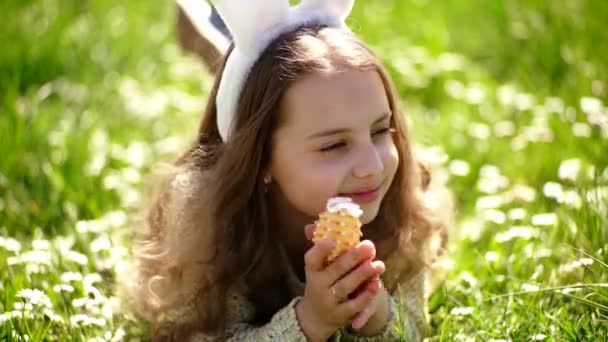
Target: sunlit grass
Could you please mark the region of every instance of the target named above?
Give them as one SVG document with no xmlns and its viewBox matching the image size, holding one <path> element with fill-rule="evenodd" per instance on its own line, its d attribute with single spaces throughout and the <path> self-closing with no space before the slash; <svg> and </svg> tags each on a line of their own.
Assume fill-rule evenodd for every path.
<svg viewBox="0 0 608 342">
<path fill-rule="evenodd" d="M 395 79 L 413 134 L 421 145 L 438 147 L 436 173 L 452 188 L 458 207 L 458 224 L 451 229 L 450 256 L 441 267 L 447 276 L 429 302 L 434 341 L 606 341 L 608 334 L 608 86 L 606 82 L 608 46 L 604 20 L 608 15 L 608 3 L 587 1 L 565 3 L 544 1 L 461 1 L 451 2 L 386 0 L 357 4 L 350 25 L 376 48 Z M 91 2 L 43 0 L 1 2 L 0 13 L 10 13 L 0 24 L 0 72 L 0 288 L 0 340 L 59 341 L 117 341 L 146 338 L 146 326 L 124 311 L 114 282 L 123 276 L 133 215 L 145 199 L 146 174 L 170 160 L 191 140 L 211 81 L 197 61 L 182 55 L 174 41 L 171 3 L 121 3 L 109 0 Z"/>
</svg>

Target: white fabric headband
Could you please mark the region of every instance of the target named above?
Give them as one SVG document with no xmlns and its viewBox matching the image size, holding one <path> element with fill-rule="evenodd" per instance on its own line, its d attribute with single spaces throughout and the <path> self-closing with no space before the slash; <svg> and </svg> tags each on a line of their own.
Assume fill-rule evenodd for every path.
<svg viewBox="0 0 608 342">
<path fill-rule="evenodd" d="M 250 70 L 261 54 L 270 43 L 281 35 L 292 31 L 301 26 L 316 24 L 347 29 L 345 21 L 351 11 L 355 0 L 301 0 L 296 6 L 290 6 L 289 0 L 211 0 L 230 31 L 234 41 L 235 47 L 228 57 L 216 97 L 217 113 L 217 125 L 221 136 L 224 142 L 228 140 L 232 132 L 232 125 L 241 92 Z"/>
</svg>

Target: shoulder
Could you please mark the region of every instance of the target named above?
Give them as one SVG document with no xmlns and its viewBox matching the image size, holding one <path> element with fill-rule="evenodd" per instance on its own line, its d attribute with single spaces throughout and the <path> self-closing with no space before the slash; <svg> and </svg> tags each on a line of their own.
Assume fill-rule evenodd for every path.
<svg viewBox="0 0 608 342">
<path fill-rule="evenodd" d="M 212 183 L 213 173 L 209 170 L 203 170 L 195 168 L 191 166 L 179 166 L 177 167 L 173 167 L 167 180 L 168 180 L 167 188 L 172 199 L 177 202 L 183 201 L 202 200 L 209 200 L 209 190 Z"/>
<path fill-rule="evenodd" d="M 214 243 L 212 216 L 209 206 L 210 197 L 207 191 L 210 180 L 207 172 L 184 166 L 173 166 L 166 169 L 156 185 L 158 192 L 154 197 L 154 205 L 149 208 L 147 224 L 148 228 L 144 241 L 152 248 L 152 255 L 140 253 L 140 258 L 149 259 L 155 263 L 154 268 L 157 276 L 164 279 L 164 283 L 170 284 L 173 289 L 189 288 L 189 290 L 195 290 L 194 286 L 204 274 L 209 272 L 210 268 L 208 261 L 213 257 Z"/>
<path fill-rule="evenodd" d="M 415 150 L 415 155 L 417 160 L 426 170 L 428 183 L 422 194 L 421 198 L 425 206 L 432 215 L 436 226 L 435 231 L 426 242 L 424 248 L 425 258 L 429 264 L 426 271 L 426 280 L 428 284 L 428 292 L 434 292 L 446 276 L 449 264 L 449 256 L 447 253 L 447 245 L 449 237 L 455 224 L 456 214 L 456 204 L 454 195 L 448 186 L 450 175 L 445 164 L 448 159 L 447 154 L 438 146 L 426 148 L 418 146 Z"/>
<path fill-rule="evenodd" d="M 439 147 L 424 148 L 417 145 L 414 149 L 414 155 L 420 169 L 423 187 L 422 199 L 425 205 L 439 220 L 443 225 L 447 227 L 451 226 L 454 220 L 454 197 L 448 186 L 449 178 L 449 173 L 444 164 L 448 158 L 445 152 Z"/>
<path fill-rule="evenodd" d="M 166 195 L 166 199 L 162 205 L 163 217 L 163 228 L 165 235 L 165 242 L 176 258 L 184 262 L 191 262 L 202 261 L 206 251 L 212 250 L 213 244 L 213 224 L 211 203 L 212 199 L 211 188 L 212 177 L 209 171 L 187 168 L 177 168 L 169 180 Z"/>
<path fill-rule="evenodd" d="M 157 193 L 153 196 L 155 203 L 150 209 L 150 214 L 158 216 L 161 230 L 165 234 L 170 234 L 171 232 L 182 233 L 196 228 L 197 223 L 208 222 L 211 216 L 210 204 L 212 195 L 210 193 L 211 175 L 209 171 L 204 171 L 185 166 L 173 166 L 158 178 L 161 180 L 152 186 L 157 187 Z"/>
</svg>

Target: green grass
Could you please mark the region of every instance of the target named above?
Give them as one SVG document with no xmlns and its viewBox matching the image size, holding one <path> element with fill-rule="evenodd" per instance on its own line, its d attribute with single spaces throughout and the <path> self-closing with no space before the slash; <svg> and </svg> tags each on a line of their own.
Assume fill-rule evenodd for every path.
<svg viewBox="0 0 608 342">
<path fill-rule="evenodd" d="M 451 231 L 450 256 L 443 267 L 446 278 L 429 302 L 434 341 L 540 340 L 549 341 L 607 341 L 608 331 L 608 94 L 607 30 L 608 3 L 603 1 L 386 1 L 358 2 L 349 23 L 378 51 L 394 77 L 415 138 L 423 146 L 439 146 L 437 172 L 453 190 L 458 207 L 458 223 Z M 196 61 L 181 54 L 173 38 L 173 14 L 171 3 L 39 0 L 1 2 L 0 52 L 0 294 L 0 340 L 60 341 L 146 339 L 146 326 L 121 309 L 114 283 L 124 271 L 132 213 L 141 205 L 147 172 L 174 157 L 192 137 L 211 79 Z"/>
</svg>

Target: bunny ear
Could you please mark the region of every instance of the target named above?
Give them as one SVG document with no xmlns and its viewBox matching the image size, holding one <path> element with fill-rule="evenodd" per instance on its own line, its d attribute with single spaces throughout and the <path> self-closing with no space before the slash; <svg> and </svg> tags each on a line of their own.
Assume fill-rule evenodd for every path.
<svg viewBox="0 0 608 342">
<path fill-rule="evenodd" d="M 339 28 L 348 29 L 344 22 L 352 10 L 354 0 L 303 0 L 296 6 L 290 7 L 289 0 L 211 0 L 218 12 L 228 27 L 233 37 L 235 46 L 233 51 L 228 55 L 217 92 L 216 100 L 217 110 L 217 126 L 221 137 L 225 143 L 232 134 L 234 120 L 240 95 L 249 72 L 260 55 L 269 44 L 280 35 L 305 25 L 317 25 L 321 24 Z"/>
<path fill-rule="evenodd" d="M 319 11 L 324 13 L 332 17 L 339 22 L 343 23 L 350 14 L 354 5 L 354 0 L 303 0 L 296 6 L 302 10 L 307 11 Z"/>
<path fill-rule="evenodd" d="M 265 32 L 285 21 L 289 14 L 289 0 L 214 0 L 213 3 L 222 19 L 226 24 L 232 35 L 235 43 L 235 48 L 240 50 L 245 53 L 255 48 L 256 38 Z"/>
</svg>

